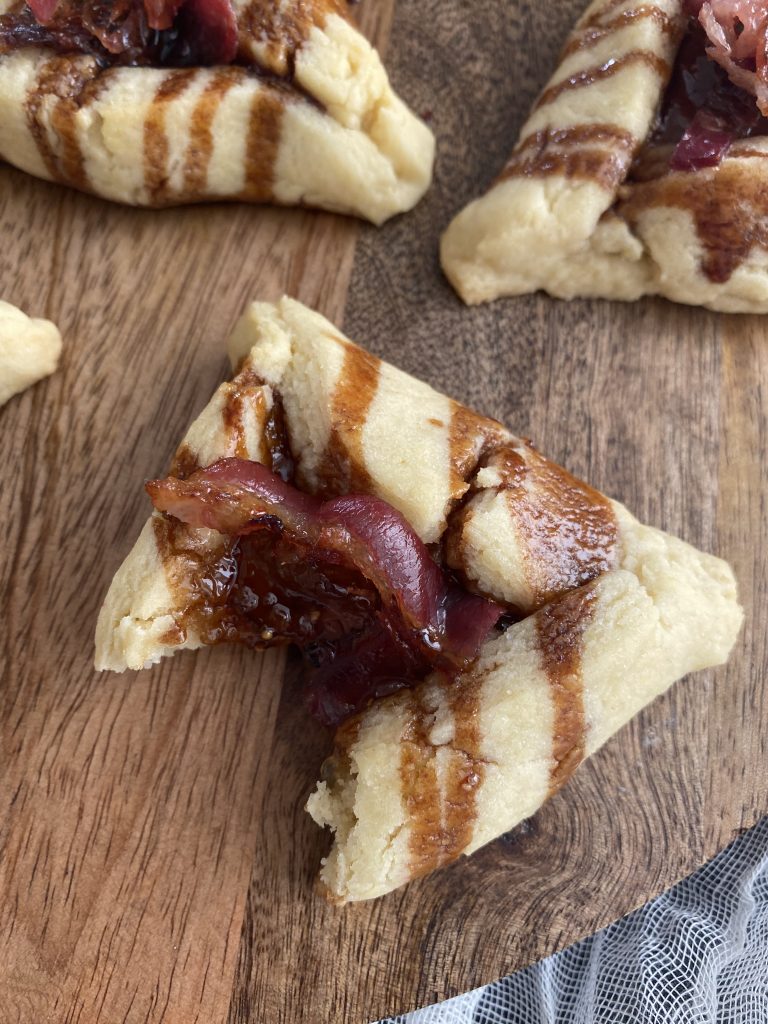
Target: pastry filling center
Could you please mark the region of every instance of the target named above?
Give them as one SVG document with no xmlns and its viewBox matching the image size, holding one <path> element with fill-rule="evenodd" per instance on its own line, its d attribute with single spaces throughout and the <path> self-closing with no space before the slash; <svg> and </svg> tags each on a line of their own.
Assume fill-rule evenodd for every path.
<svg viewBox="0 0 768 1024">
<path fill-rule="evenodd" d="M 0 54 L 25 46 L 44 46 L 63 54 L 85 54 L 93 56 L 103 65 L 140 65 L 171 67 L 230 64 L 236 60 L 238 47 L 237 21 L 231 0 L 111 0 L 31 0 L 8 14 L 0 16 Z"/>
<path fill-rule="evenodd" d="M 734 141 L 752 136 L 768 134 L 768 14 L 768 4 L 747 0 L 686 0 L 686 9 L 691 17 L 690 27 L 679 50 L 652 144 L 671 144 L 674 148 L 669 162 L 672 169 L 685 171 L 718 165 Z"/>
<path fill-rule="evenodd" d="M 167 515 L 161 524 L 181 532 L 185 526 L 214 529 L 229 539 L 214 565 L 204 558 L 188 582 L 187 605 L 177 622 L 183 631 L 191 627 L 206 644 L 235 641 L 257 648 L 294 644 L 302 651 L 310 672 L 307 693 L 311 711 L 327 725 L 335 725 L 375 698 L 416 683 L 436 669 L 450 676 L 466 669 L 504 613 L 503 607 L 468 592 L 437 564 L 404 517 L 388 503 L 370 495 L 349 495 L 325 501 L 304 493 L 259 463 L 231 457 L 191 473 L 185 480 L 173 476 L 146 484 L 155 508 Z M 184 547 L 175 537 L 174 549 Z"/>
</svg>

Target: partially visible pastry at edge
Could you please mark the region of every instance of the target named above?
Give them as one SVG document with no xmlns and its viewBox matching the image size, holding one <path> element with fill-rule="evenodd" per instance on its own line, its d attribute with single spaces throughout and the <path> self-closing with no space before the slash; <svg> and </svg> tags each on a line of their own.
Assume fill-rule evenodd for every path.
<svg viewBox="0 0 768 1024">
<path fill-rule="evenodd" d="M 61 336 L 57 327 L 48 320 L 31 318 L 9 303 L 0 300 L 0 406 L 4 404 L 13 396 L 54 372 L 58 365 L 62 344 Z"/>
<path fill-rule="evenodd" d="M 565 44 L 560 65 L 535 103 L 510 160 L 488 192 L 464 208 L 447 228 L 440 245 L 443 270 L 463 299 L 470 304 L 542 289 L 559 298 L 589 296 L 628 300 L 655 293 L 676 301 L 732 312 L 768 312 L 768 106 L 768 78 L 763 59 L 768 21 L 748 3 L 693 0 L 593 0 Z"/>
<path fill-rule="evenodd" d="M 326 320 L 290 299 L 274 304 L 254 303 L 240 320 L 229 343 L 235 376 L 220 386 L 177 450 L 169 476 L 146 485 L 156 508 L 111 584 L 96 629 L 96 668 L 119 671 L 151 665 L 166 654 L 232 640 L 257 648 L 292 642 L 303 651 L 308 668 L 305 696 L 314 715 L 337 728 L 335 747 L 307 807 L 317 822 L 332 827 L 336 840 L 320 875 L 327 896 L 341 902 L 377 897 L 466 853 L 510 829 L 564 784 L 579 764 L 637 711 L 686 673 L 725 661 L 743 618 L 728 564 L 638 521 L 626 510 L 538 453 L 529 442 L 353 345 Z"/>
<path fill-rule="evenodd" d="M 394 94 L 378 54 L 350 22 L 347 0 L 160 0 L 127 0 L 114 24 L 105 26 L 94 1 L 0 0 L 0 157 L 29 173 L 127 204 L 161 206 L 220 199 L 311 206 L 363 216 L 377 224 L 415 205 L 430 184 L 435 141 L 427 126 Z"/>
</svg>

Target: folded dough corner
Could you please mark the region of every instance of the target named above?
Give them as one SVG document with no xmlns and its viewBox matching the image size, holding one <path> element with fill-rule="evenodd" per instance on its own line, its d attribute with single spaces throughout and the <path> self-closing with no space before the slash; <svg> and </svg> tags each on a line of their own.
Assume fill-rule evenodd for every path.
<svg viewBox="0 0 768 1024">
<path fill-rule="evenodd" d="M 768 312 L 768 247 L 751 225 L 764 219 L 768 160 L 768 140 L 763 133 L 736 139 L 716 166 L 698 166 L 688 170 L 669 169 L 671 146 L 655 135 L 668 86 L 676 90 L 677 57 L 690 26 L 683 0 L 623 1 L 593 0 L 565 43 L 559 67 L 546 85 L 523 128 L 510 160 L 487 192 L 458 212 L 441 239 L 441 260 L 445 275 L 468 305 L 543 290 L 558 298 L 596 297 L 631 301 L 650 294 L 726 312 Z"/>
<path fill-rule="evenodd" d="M 328 897 L 339 902 L 374 898 L 485 844 L 529 815 L 564 784 L 579 764 L 645 705 L 684 674 L 725 661 L 743 620 L 732 572 L 726 563 L 636 520 L 628 511 L 554 464 L 498 423 L 478 414 L 355 346 L 324 318 L 288 298 L 275 304 L 252 303 L 229 340 L 234 377 L 221 386 L 185 436 L 171 467 L 204 466 L 231 456 L 267 462 L 268 422 L 279 402 L 300 490 L 371 493 L 395 506 L 426 544 L 440 544 L 444 560 L 468 590 L 495 598 L 509 609 L 511 625 L 494 631 L 469 669 L 451 677 L 435 673 L 411 689 L 378 700 L 343 724 L 307 809 L 316 821 L 333 829 L 335 841 L 321 874 Z M 143 668 L 176 651 L 200 647 L 205 640 L 185 620 L 185 579 L 193 567 L 215 559 L 226 538 L 212 530 L 181 525 L 169 545 L 166 517 L 154 511 L 111 584 L 96 629 L 96 668 L 118 671 Z"/>
<path fill-rule="evenodd" d="M 208 67 L 103 66 L 94 55 L 80 54 L 59 55 L 47 48 L 27 46 L 0 55 L 0 157 L 29 173 L 122 203 L 158 207 L 204 201 L 227 200 L 309 206 L 358 215 L 377 224 L 416 205 L 430 184 L 434 157 L 433 134 L 393 91 L 378 53 L 339 11 L 344 6 L 329 0 L 268 4 L 259 1 L 234 4 L 239 27 L 241 63 Z M 0 17 L 18 7 L 9 0 L 0 0 Z"/>
<path fill-rule="evenodd" d="M 27 317 L 20 309 L 0 299 L 0 406 L 6 403 L 9 399 L 55 371 L 61 354 L 62 340 L 58 329 L 51 321 Z"/>
</svg>

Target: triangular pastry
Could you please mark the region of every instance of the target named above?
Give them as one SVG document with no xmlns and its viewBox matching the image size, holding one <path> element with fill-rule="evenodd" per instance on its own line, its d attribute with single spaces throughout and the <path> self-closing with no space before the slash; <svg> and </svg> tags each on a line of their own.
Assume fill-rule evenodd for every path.
<svg viewBox="0 0 768 1024">
<path fill-rule="evenodd" d="M 309 666 L 307 692 L 311 709 L 328 724 L 338 724 L 336 747 L 307 806 L 314 819 L 335 830 L 335 843 L 321 873 L 326 894 L 339 901 L 373 898 L 474 849 L 511 828 L 559 788 L 582 761 L 643 706 L 685 673 L 725 661 L 742 621 L 734 579 L 727 564 L 634 519 L 629 512 L 543 457 L 528 442 L 353 345 L 324 318 L 285 298 L 275 305 L 254 303 L 239 322 L 229 344 L 235 376 L 219 388 L 178 449 L 168 478 L 146 485 L 156 508 L 109 588 L 96 630 L 96 665 L 101 669 L 142 668 L 175 651 L 233 639 L 258 647 L 294 641 L 303 649 Z"/>
<path fill-rule="evenodd" d="M 393 92 L 378 54 L 350 22 L 346 0 L 133 0 L 109 5 L 71 0 L 0 0 L 0 157 L 37 177 L 58 181 L 119 202 L 145 206 L 162 206 L 210 200 L 236 200 L 306 205 L 356 214 L 378 223 L 415 205 L 430 183 L 435 143 L 429 130 Z M 105 23 L 104 8 L 112 9 L 112 22 Z"/>
<path fill-rule="evenodd" d="M 544 289 L 559 298 L 590 296 L 627 300 L 653 294 L 722 311 L 768 312 L 768 236 L 764 227 L 768 170 L 768 84 L 764 59 L 768 21 L 761 6 L 741 0 L 594 0 L 565 43 L 560 65 L 535 103 L 510 160 L 488 192 L 461 210 L 442 237 L 441 256 L 445 273 L 467 304 Z"/>
</svg>

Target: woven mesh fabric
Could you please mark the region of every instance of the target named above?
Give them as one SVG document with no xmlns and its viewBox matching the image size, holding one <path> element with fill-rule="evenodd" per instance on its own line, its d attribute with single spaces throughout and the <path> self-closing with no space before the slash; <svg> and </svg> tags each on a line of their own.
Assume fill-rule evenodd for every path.
<svg viewBox="0 0 768 1024">
<path fill-rule="evenodd" d="M 488 987 L 394 1020 L 387 1024 L 768 1024 L 768 817 L 690 877 L 634 913 L 568 949 Z"/>
</svg>

